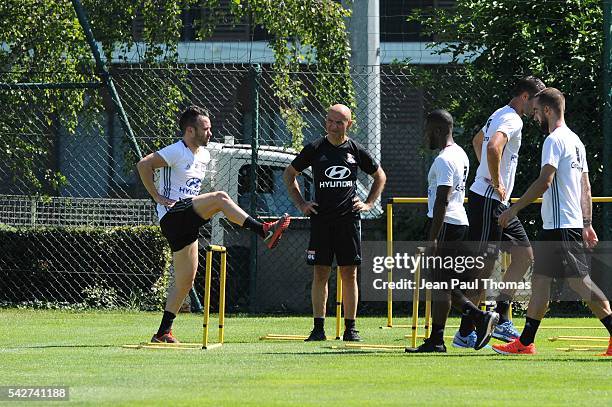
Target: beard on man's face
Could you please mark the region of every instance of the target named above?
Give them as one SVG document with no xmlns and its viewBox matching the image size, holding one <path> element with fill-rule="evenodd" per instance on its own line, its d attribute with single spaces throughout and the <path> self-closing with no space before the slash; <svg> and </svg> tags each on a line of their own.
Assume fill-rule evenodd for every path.
<svg viewBox="0 0 612 407">
<path fill-rule="evenodd" d="M 547 134 L 549 133 L 549 129 L 548 122 L 545 120 L 541 120 L 543 121 L 539 121 L 539 126 L 541 130 L 543 133 Z"/>
</svg>

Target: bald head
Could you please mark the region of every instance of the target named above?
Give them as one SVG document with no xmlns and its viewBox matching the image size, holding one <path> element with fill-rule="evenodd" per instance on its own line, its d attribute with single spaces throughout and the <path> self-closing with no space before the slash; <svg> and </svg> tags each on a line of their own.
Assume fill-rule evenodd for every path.
<svg viewBox="0 0 612 407">
<path fill-rule="evenodd" d="M 344 139 L 348 130 L 352 124 L 352 112 L 346 105 L 340 104 L 335 104 L 328 109 L 325 127 L 328 135 L 339 142 Z"/>
<path fill-rule="evenodd" d="M 333 112 L 335 112 L 342 115 L 349 120 L 353 119 L 352 118 L 352 113 L 350 109 L 345 105 L 341 104 L 335 104 L 329 108 L 328 113 Z"/>
</svg>

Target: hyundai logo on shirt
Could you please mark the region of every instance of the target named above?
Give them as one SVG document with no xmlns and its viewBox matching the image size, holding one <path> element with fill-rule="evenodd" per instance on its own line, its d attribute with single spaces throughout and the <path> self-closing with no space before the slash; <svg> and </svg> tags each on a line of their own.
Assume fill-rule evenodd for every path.
<svg viewBox="0 0 612 407">
<path fill-rule="evenodd" d="M 350 176 L 351 172 L 347 167 L 341 166 L 330 166 L 332 167 L 328 167 L 325 171 L 325 174 L 328 178 L 336 180 L 339 180 L 344 179 Z"/>
<path fill-rule="evenodd" d="M 327 178 L 334 180 L 335 181 L 323 181 L 318 184 L 322 188 L 345 187 L 352 187 L 354 182 L 350 180 L 344 181 L 340 181 L 348 178 L 351 174 L 350 169 L 344 166 L 332 166 L 327 168 L 324 172 Z"/>
<path fill-rule="evenodd" d="M 194 177 L 195 178 L 191 178 L 186 181 L 186 187 L 179 187 L 179 191 L 188 195 L 196 195 L 200 192 L 202 180 L 198 178 Z"/>
</svg>

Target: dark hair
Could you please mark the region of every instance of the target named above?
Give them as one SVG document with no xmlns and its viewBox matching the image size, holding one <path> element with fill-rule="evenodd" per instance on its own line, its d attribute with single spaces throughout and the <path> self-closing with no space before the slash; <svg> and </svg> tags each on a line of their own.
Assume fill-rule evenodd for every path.
<svg viewBox="0 0 612 407">
<path fill-rule="evenodd" d="M 539 78 L 532 76 L 528 76 L 520 79 L 518 81 L 515 85 L 512 90 L 512 97 L 520 96 L 524 92 L 528 92 L 531 97 L 532 97 L 539 92 L 545 89 L 545 85 Z"/>
<path fill-rule="evenodd" d="M 534 96 L 538 99 L 538 103 L 543 106 L 547 106 L 560 116 L 565 109 L 565 98 L 562 92 L 555 88 L 549 87 L 539 92 Z"/>
<path fill-rule="evenodd" d="M 448 111 L 441 109 L 436 109 L 428 114 L 426 118 L 426 122 L 437 127 L 444 127 L 449 129 L 453 127 L 453 119 L 451 115 Z"/>
<path fill-rule="evenodd" d="M 191 105 L 184 110 L 181 114 L 179 121 L 179 126 L 183 134 L 184 134 L 188 126 L 195 127 L 197 122 L 197 117 L 201 115 L 202 116 L 209 117 L 208 112 L 204 109 L 195 105 Z"/>
</svg>

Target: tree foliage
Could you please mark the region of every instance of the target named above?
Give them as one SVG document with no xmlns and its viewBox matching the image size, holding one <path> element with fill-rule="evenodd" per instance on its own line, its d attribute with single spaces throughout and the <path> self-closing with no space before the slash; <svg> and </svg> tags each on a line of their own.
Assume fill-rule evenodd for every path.
<svg viewBox="0 0 612 407">
<path fill-rule="evenodd" d="M 316 97 L 324 106 L 339 101 L 354 106 L 353 89 L 349 74 L 349 47 L 343 19 L 351 12 L 332 0 L 286 0 L 279 2 L 268 0 L 231 0 L 231 21 L 247 18 L 266 29 L 274 38 L 271 45 L 275 55 L 274 91 L 281 103 L 281 113 L 292 135 L 292 145 L 301 147 L 303 122 L 302 114 L 305 108 L 301 101 L 307 94 L 295 73 L 301 64 L 312 62 L 316 53 L 318 80 L 315 87 Z M 89 118 L 112 113 L 114 108 L 106 92 L 92 89 L 51 90 L 31 88 L 27 90 L 0 90 L 0 97 L 0 157 L 6 168 L 0 176 L 19 186 L 21 192 L 55 193 L 64 180 L 52 161 L 54 145 L 60 127 L 71 134 Z M 0 83 L 33 83 L 91 82 L 100 80 L 90 51 L 70 0 L 3 0 L 0 6 Z M 181 12 L 190 7 L 207 7 L 209 17 L 200 21 L 198 26 L 199 40 L 211 35 L 222 12 L 217 0 L 81 0 L 90 22 L 94 36 L 101 46 L 103 57 L 112 74 L 114 64 L 121 64 L 128 52 L 134 49 L 137 39 L 145 46 L 138 46 L 140 62 L 148 66 L 175 63 L 182 25 Z M 189 86 L 186 69 L 175 67 L 169 77 L 160 74 L 142 86 L 137 96 L 145 100 L 156 100 L 155 106 L 145 103 L 129 105 L 128 113 L 137 137 L 155 135 L 153 148 L 165 143 L 175 134 L 178 109 L 188 96 Z M 140 39 L 134 36 L 134 19 L 141 15 L 144 25 Z M 118 86 L 120 96 L 127 90 Z"/>
<path fill-rule="evenodd" d="M 566 96 L 567 106 L 566 119 L 569 126 L 584 140 L 590 159 L 591 179 L 595 194 L 601 192 L 602 158 L 601 154 L 603 97 L 602 92 L 602 59 L 603 41 L 601 0 L 539 1 L 489 0 L 458 0 L 454 9 L 419 10 L 410 19 L 422 22 L 426 35 L 432 35 L 436 39 L 433 47 L 441 54 L 450 55 L 454 62 L 452 69 L 419 70 L 418 74 L 431 93 L 436 106 L 450 108 L 465 135 L 464 144 L 472 150 L 469 140 L 482 126 L 491 113 L 510 99 L 510 89 L 517 78 L 531 74 L 540 77 L 546 85 L 559 88 Z M 523 134 L 523 145 L 517 172 L 516 195 L 521 194 L 539 173 L 540 147 L 543 140 L 542 134 L 526 119 Z"/>
<path fill-rule="evenodd" d="M 297 75 L 301 70 L 300 64 L 311 63 L 316 59 L 316 69 L 317 79 L 314 85 L 316 98 L 324 108 L 336 103 L 344 103 L 351 107 L 355 106 L 354 90 L 350 77 L 350 47 L 344 19 L 350 15 L 350 11 L 334 0 L 286 0 L 282 1 L 266 0 L 232 0 L 231 11 L 236 19 L 251 18 L 252 22 L 265 28 L 273 37 L 271 44 L 275 57 L 273 83 L 275 93 L 281 103 L 281 114 L 292 136 L 292 146 L 297 149 L 302 147 L 303 136 L 302 132 L 306 124 L 302 115 L 306 108 L 302 100 L 309 95 Z M 218 0 L 208 0 L 211 8 L 218 4 Z"/>
<path fill-rule="evenodd" d="M 2 109 L 0 116 L 0 156 L 5 168 L 0 175 L 23 192 L 40 193 L 55 193 L 65 180 L 52 158 L 58 132 L 63 129 L 71 135 L 78 126 L 92 126 L 95 117 L 113 111 L 105 92 L 85 88 L 65 90 L 41 88 L 0 91 L 0 105 Z M 94 82 L 100 80 L 91 52 L 70 0 L 6 0 L 0 3 L 0 45 L 0 83 L 41 83 Z M 141 57 L 142 63 L 175 59 L 180 29 L 180 12 L 183 2 L 148 0 L 109 0 L 105 1 L 83 0 L 96 40 L 101 44 L 105 60 L 110 62 L 113 49 L 126 50 L 134 44 L 133 21 L 137 14 L 144 15 L 144 30 L 142 35 L 146 50 Z M 166 92 L 172 97 L 173 89 L 162 88 L 154 90 L 157 95 Z M 169 111 L 164 120 L 170 118 L 173 112 Z"/>
</svg>

